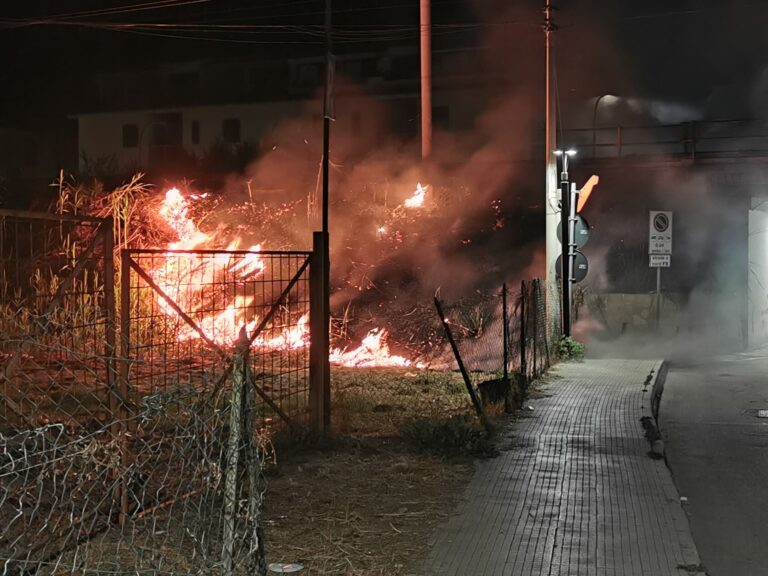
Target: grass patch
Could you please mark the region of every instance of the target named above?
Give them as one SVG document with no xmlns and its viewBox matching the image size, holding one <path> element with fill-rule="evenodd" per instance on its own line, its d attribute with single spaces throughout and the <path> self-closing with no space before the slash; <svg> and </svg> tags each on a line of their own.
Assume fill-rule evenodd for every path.
<svg viewBox="0 0 768 576">
<path fill-rule="evenodd" d="M 433 371 L 409 369 L 350 369 L 334 367 L 332 371 L 332 423 L 334 437 L 400 437 L 404 423 L 416 420 L 441 421 L 460 416 L 473 417 L 473 409 L 460 374 L 449 371 Z"/>
<path fill-rule="evenodd" d="M 402 437 L 410 445 L 423 451 L 453 456 L 458 455 L 469 455 L 486 457 L 495 455 L 496 451 L 492 439 L 485 429 L 478 423 L 476 418 L 472 418 L 462 415 L 445 419 L 435 420 L 420 419 L 404 422 L 401 428 Z"/>
</svg>

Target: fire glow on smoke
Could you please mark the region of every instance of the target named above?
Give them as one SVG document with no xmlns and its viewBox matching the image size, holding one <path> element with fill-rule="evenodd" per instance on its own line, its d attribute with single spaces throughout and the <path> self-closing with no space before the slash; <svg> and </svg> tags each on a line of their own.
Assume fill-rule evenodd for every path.
<svg viewBox="0 0 768 576">
<path fill-rule="evenodd" d="M 246 253 L 235 255 L 223 253 L 213 258 L 202 259 L 193 254 L 168 254 L 165 262 L 149 272 L 152 279 L 180 309 L 195 312 L 203 297 L 204 288 L 213 284 L 217 276 L 225 272 L 241 281 L 263 276 L 267 267 L 260 253 L 262 249 L 260 243 L 245 249 Z M 187 341 L 206 338 L 212 341 L 230 344 L 235 342 L 242 326 L 250 334 L 260 321 L 257 314 L 246 315 L 254 298 L 239 296 L 222 311 L 201 317 L 195 313 L 198 330 L 185 322 L 178 331 L 178 341 Z M 158 214 L 175 233 L 178 239 L 166 245 L 168 250 L 186 250 L 214 248 L 213 237 L 199 229 L 190 216 L 190 201 L 205 196 L 192 196 L 185 198 L 177 188 L 167 190 Z M 403 357 L 391 354 L 387 342 L 388 332 L 378 328 L 370 331 L 357 349 L 334 349 L 330 356 L 331 362 L 349 367 L 403 367 L 412 365 L 411 361 Z M 270 339 L 260 335 L 254 341 L 254 346 L 268 350 L 294 350 L 308 347 L 310 338 L 307 315 L 303 315 L 296 324 Z M 179 316 L 175 309 L 160 296 L 156 295 L 157 304 L 165 315 L 175 318 Z M 414 207 L 423 205 L 426 188 L 419 184 L 413 196 L 407 200 Z M 228 244 L 226 251 L 238 250 L 241 242 L 238 237 Z"/>
</svg>

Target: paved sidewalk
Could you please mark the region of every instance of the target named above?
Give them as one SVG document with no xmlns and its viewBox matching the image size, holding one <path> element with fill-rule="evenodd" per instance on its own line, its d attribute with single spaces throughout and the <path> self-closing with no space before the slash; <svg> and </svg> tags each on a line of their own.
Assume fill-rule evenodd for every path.
<svg viewBox="0 0 768 576">
<path fill-rule="evenodd" d="M 463 501 L 445 527 L 437 533 L 426 571 L 441 576 L 572 576 L 659 576 L 696 574 L 699 558 L 671 476 L 663 461 L 651 459 L 639 418 L 650 413 L 650 385 L 644 392 L 644 384 L 652 370 L 654 379 L 661 363 L 641 360 L 590 360 L 559 365 L 542 391 L 545 397 L 529 401 L 533 409 L 511 425 L 500 437 L 501 456 L 480 462 Z"/>
</svg>

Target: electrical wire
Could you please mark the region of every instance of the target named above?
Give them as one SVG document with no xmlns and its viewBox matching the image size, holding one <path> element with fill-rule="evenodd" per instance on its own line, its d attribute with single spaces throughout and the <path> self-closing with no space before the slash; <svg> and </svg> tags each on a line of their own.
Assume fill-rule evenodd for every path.
<svg viewBox="0 0 768 576">
<path fill-rule="evenodd" d="M 141 11 L 169 8 L 212 2 L 214 0 L 154 0 L 154 1 L 103 9 L 80 11 L 47 16 L 40 18 L 18 19 L 12 20 L 22 23 L 35 23 L 39 21 L 60 20 L 67 20 L 72 18 L 110 15 L 130 13 Z"/>
</svg>

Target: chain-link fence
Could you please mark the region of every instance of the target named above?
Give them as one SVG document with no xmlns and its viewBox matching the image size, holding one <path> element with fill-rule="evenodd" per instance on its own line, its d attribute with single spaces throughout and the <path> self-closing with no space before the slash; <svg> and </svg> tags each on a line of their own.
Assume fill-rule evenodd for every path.
<svg viewBox="0 0 768 576">
<path fill-rule="evenodd" d="M 448 303 L 436 300 L 436 305 L 460 370 L 465 374 L 469 389 L 478 393 L 478 405 L 505 401 L 509 409 L 509 392 L 517 393 L 516 402 L 526 393 L 529 383 L 542 375 L 554 359 L 552 322 L 548 315 L 543 282 L 539 279 L 522 282 L 519 291 L 510 291 L 505 284 L 498 290 L 487 292 L 476 291 L 471 297 Z"/>
<path fill-rule="evenodd" d="M 309 332 L 311 253 L 123 250 L 117 275 L 113 267 L 112 221 L 106 219 L 0 212 L 0 561 L 4 574 L 108 573 L 113 574 L 266 574 L 260 515 L 263 486 L 261 461 L 270 455 L 275 430 L 307 426 L 310 418 Z"/>
</svg>

